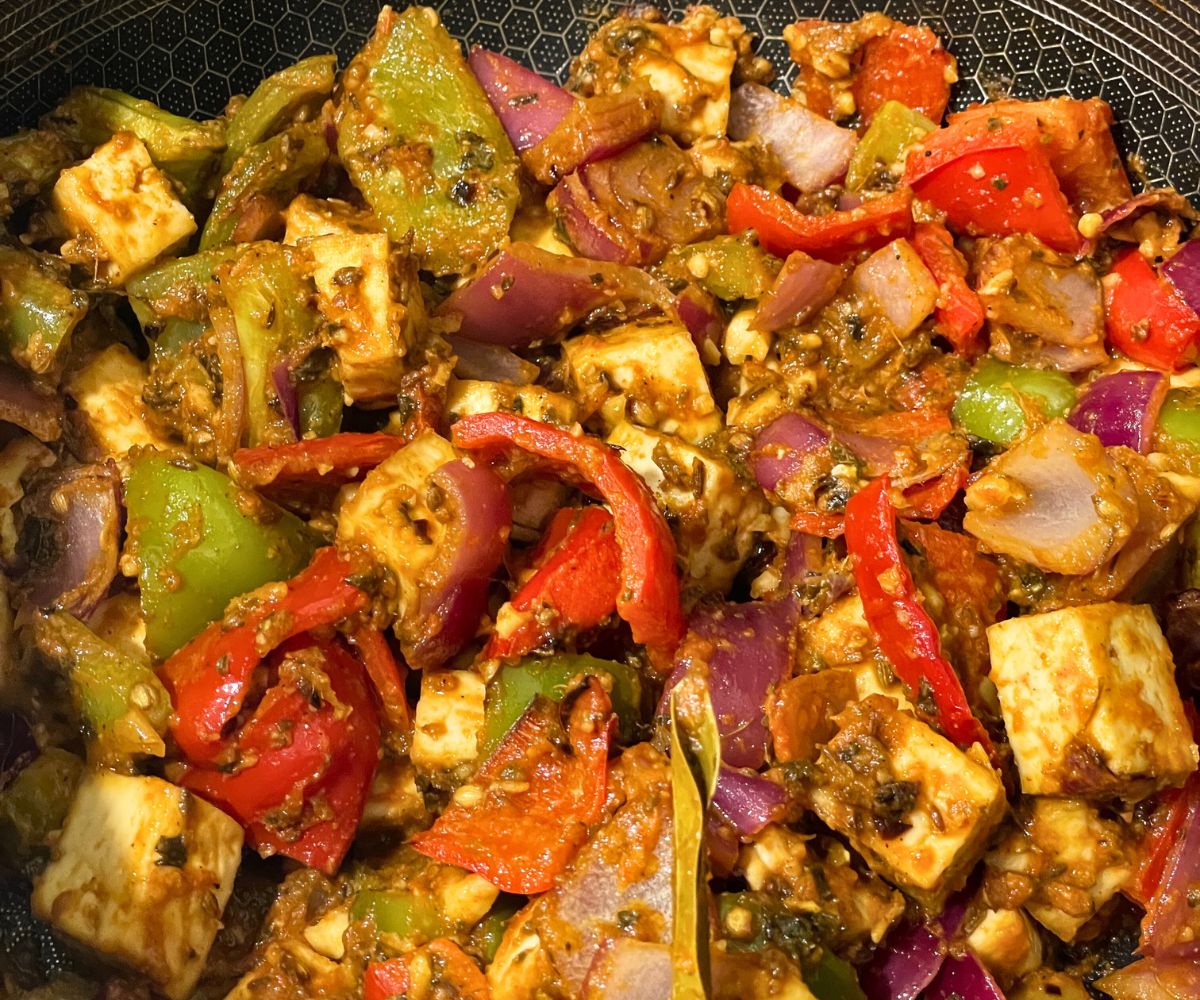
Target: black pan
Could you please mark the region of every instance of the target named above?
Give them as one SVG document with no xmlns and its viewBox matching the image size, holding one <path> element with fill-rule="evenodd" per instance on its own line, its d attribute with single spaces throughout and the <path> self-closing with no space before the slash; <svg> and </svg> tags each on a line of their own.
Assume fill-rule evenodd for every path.
<svg viewBox="0 0 1200 1000">
<path fill-rule="evenodd" d="M 781 69 L 789 65 L 781 33 L 785 25 L 801 16 L 847 20 L 881 7 L 894 18 L 930 24 L 958 58 L 962 80 L 955 92 L 955 106 L 1005 93 L 1024 98 L 1061 94 L 1104 97 L 1116 112 L 1119 140 L 1151 183 L 1171 182 L 1187 195 L 1200 195 L 1200 0 L 745 0 L 716 6 L 739 14 L 762 38 L 761 51 Z M 379 5 L 375 0 L 0 0 L 0 133 L 33 121 L 77 83 L 101 84 L 128 90 L 182 114 L 215 115 L 231 94 L 249 91 L 263 76 L 303 56 L 335 49 L 345 63 L 369 32 Z M 621 5 L 590 0 L 443 0 L 437 5 L 448 28 L 462 39 L 503 51 L 559 79 L 591 30 Z M 659 6 L 677 13 L 687 5 L 680 0 L 663 0 Z"/>
</svg>

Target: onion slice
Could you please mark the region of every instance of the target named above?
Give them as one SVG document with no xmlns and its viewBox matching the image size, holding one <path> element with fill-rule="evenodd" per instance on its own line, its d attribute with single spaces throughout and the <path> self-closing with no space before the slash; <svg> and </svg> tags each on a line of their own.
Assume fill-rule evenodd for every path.
<svg viewBox="0 0 1200 1000">
<path fill-rule="evenodd" d="M 860 973 L 860 983 L 869 1000 L 915 1000 L 936 978 L 946 958 L 946 947 L 941 937 L 924 924 L 912 924 L 903 927 L 889 935 L 884 946 Z"/>
<path fill-rule="evenodd" d="M 760 832 L 769 824 L 779 819 L 787 805 L 788 797 L 786 790 L 780 785 L 759 774 L 726 767 L 722 767 L 719 773 L 712 804 L 742 837 L 752 837 Z"/>
<path fill-rule="evenodd" d="M 754 314 L 753 326 L 770 334 L 788 326 L 803 323 L 832 300 L 843 280 L 843 272 L 837 265 L 812 258 L 798 250 L 787 258 L 772 288 L 763 298 Z"/>
<path fill-rule="evenodd" d="M 991 975 L 974 955 L 969 952 L 960 957 L 947 956 L 939 973 L 923 994 L 924 1000 L 1005 1000 L 1005 996 Z"/>
<path fill-rule="evenodd" d="M 1159 413 L 1168 388 L 1168 381 L 1161 372 L 1129 370 L 1100 377 L 1088 386 L 1069 417 L 1069 423 L 1078 430 L 1096 435 L 1106 447 L 1124 446 L 1144 454 L 1150 451 Z"/>
<path fill-rule="evenodd" d="M 531 385 L 539 375 L 538 366 L 521 358 L 504 346 L 472 340 L 458 335 L 448 335 L 448 339 L 456 358 L 454 372 L 457 377 L 463 379 L 501 382 L 519 386 Z"/>
<path fill-rule="evenodd" d="M 489 100 L 516 151 L 523 152 L 544 140 L 569 112 L 575 100 L 569 93 L 507 56 L 479 47 L 472 47 L 468 59 L 468 64 Z"/>
<path fill-rule="evenodd" d="M 762 489 L 773 492 L 782 483 L 800 470 L 807 457 L 828 447 L 829 433 L 799 413 L 785 413 L 763 428 L 755 438 L 751 454 L 751 467 L 756 480 Z"/>
<path fill-rule="evenodd" d="M 217 307 L 210 310 L 210 316 L 222 381 L 222 397 L 215 430 L 217 453 L 220 459 L 227 461 L 240 445 L 245 426 L 246 414 L 246 379 L 243 358 L 232 311 L 226 307 Z"/>
<path fill-rule="evenodd" d="M 0 420 L 23 428 L 45 443 L 57 440 L 62 432 L 64 409 L 61 396 L 37 381 L 25 371 L 8 364 L 0 364 Z"/>
<path fill-rule="evenodd" d="M 1182 245 L 1162 267 L 1162 274 L 1169 279 L 1180 296 L 1193 311 L 1200 314 L 1200 240 L 1194 239 Z"/>
</svg>

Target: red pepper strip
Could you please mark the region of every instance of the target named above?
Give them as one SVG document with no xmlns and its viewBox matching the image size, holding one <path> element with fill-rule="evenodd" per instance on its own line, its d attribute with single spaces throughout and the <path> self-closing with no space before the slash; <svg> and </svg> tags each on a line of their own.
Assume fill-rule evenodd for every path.
<svg viewBox="0 0 1200 1000">
<path fill-rule="evenodd" d="M 978 336 L 985 322 L 985 312 L 979 297 L 966 281 L 967 269 L 966 261 L 956 249 L 951 235 L 944 225 L 934 223 L 917 224 L 911 239 L 912 245 L 934 278 L 939 290 L 935 313 L 935 321 L 938 329 L 957 351 L 969 357 L 978 353 L 980 348 Z"/>
<path fill-rule="evenodd" d="M 329 693 L 309 675 L 287 677 L 282 671 L 279 684 L 269 689 L 251 719 L 229 742 L 236 755 L 233 771 L 189 766 L 180 780 L 181 785 L 222 807 L 246 827 L 249 844 L 264 855 L 280 853 L 331 875 L 336 872 L 355 835 L 376 766 L 379 748 L 379 722 L 364 667 L 337 641 L 308 641 L 288 644 L 291 652 L 319 651 Z M 304 671 L 317 669 L 307 662 Z"/>
<path fill-rule="evenodd" d="M 1158 275 L 1136 248 L 1129 248 L 1117 256 L 1108 275 L 1103 280 L 1107 336 L 1111 344 L 1136 361 L 1167 371 L 1181 369 L 1195 358 L 1200 334 L 1200 316 L 1187 305 L 1169 281 Z"/>
<path fill-rule="evenodd" d="M 451 996 L 459 1000 L 491 1000 L 491 990 L 486 978 L 474 961 L 454 942 L 446 938 L 439 938 L 403 957 L 377 963 L 369 963 L 364 974 L 363 1000 L 430 1000 Z M 430 976 L 414 975 L 410 970 L 417 961 L 426 964 L 430 971 Z"/>
<path fill-rule="evenodd" d="M 354 631 L 349 638 L 355 648 L 380 699 L 389 728 L 396 734 L 408 733 L 412 726 L 412 716 L 405 689 L 406 668 L 397 663 L 386 638 L 378 629 L 367 627 Z"/>
<path fill-rule="evenodd" d="M 1006 235 L 1027 232 L 1058 251 L 1080 254 L 1086 245 L 1076 226 L 1075 216 L 1054 172 L 1035 125 L 1027 121 L 1010 121 L 991 131 L 987 123 L 972 120 L 960 125 L 952 125 L 932 134 L 908 155 L 904 182 L 912 187 L 915 195 L 945 213 L 949 227 L 973 235 Z"/>
<path fill-rule="evenodd" d="M 877 248 L 899 237 L 908 235 L 912 228 L 912 192 L 907 188 L 869 200 L 853 210 L 832 212 L 822 215 L 806 215 L 779 195 L 756 186 L 739 183 L 733 186 L 726 203 L 728 230 L 732 235 L 751 229 L 757 232 L 760 244 L 771 253 L 784 257 L 797 250 L 822 259 L 838 261 L 859 250 Z"/>
<path fill-rule="evenodd" d="M 1145 908 L 1154 896 L 1162 880 L 1168 859 L 1180 835 L 1189 812 L 1189 801 L 1182 788 L 1172 788 L 1161 792 L 1157 798 L 1157 803 L 1138 846 L 1137 853 L 1140 859 L 1136 871 L 1125 887 L 1125 893 Z"/>
<path fill-rule="evenodd" d="M 519 658 L 568 628 L 579 630 L 592 628 L 614 613 L 619 590 L 620 552 L 614 533 L 612 516 L 601 506 L 565 508 L 556 513 L 533 559 L 534 573 L 514 594 L 508 604 L 497 616 L 498 623 L 515 617 L 517 624 L 504 634 L 494 633 L 484 652 L 486 658 Z"/>
<path fill-rule="evenodd" d="M 620 554 L 620 585 L 616 605 L 619 616 L 629 624 L 635 641 L 646 646 L 656 666 L 665 671 L 671 669 L 671 659 L 686 630 L 682 609 L 673 535 L 646 484 L 621 461 L 617 452 L 603 443 L 517 414 L 495 412 L 466 416 L 452 426 L 452 440 L 458 447 L 472 451 L 521 450 L 572 471 L 597 490 L 613 514 L 615 535 Z"/>
<path fill-rule="evenodd" d="M 858 110 L 865 126 L 882 104 L 894 99 L 940 123 L 951 95 L 947 75 L 955 63 L 936 35 L 926 27 L 897 24 L 886 33 L 867 41 L 862 51 L 862 62 L 852 88 Z"/>
<path fill-rule="evenodd" d="M 865 616 L 886 656 L 916 702 L 926 684 L 939 711 L 937 719 L 946 735 L 963 749 L 978 741 L 994 762 L 997 756 L 988 734 L 970 710 L 962 685 L 951 664 L 943 657 L 938 630 L 921 605 L 913 579 L 903 559 L 896 532 L 895 511 L 889 497 L 890 480 L 885 476 L 877 478 L 848 501 L 846 513 L 846 540 L 848 552 L 854 557 L 854 573 L 863 603 Z"/>
<path fill-rule="evenodd" d="M 363 983 L 363 1000 L 399 1000 L 407 994 L 411 987 L 411 981 L 408 970 L 408 961 L 404 958 L 395 958 L 382 962 L 370 962 L 365 969 Z"/>
<path fill-rule="evenodd" d="M 790 524 L 791 530 L 830 539 L 841 537 L 844 532 L 844 516 L 836 514 L 828 514 L 805 511 L 798 511 L 792 514 Z"/>
<path fill-rule="evenodd" d="M 301 483 L 337 485 L 357 479 L 389 457 L 407 443 L 400 436 L 384 433 L 362 433 L 344 432 L 327 437 L 298 441 L 275 446 L 261 446 L 238 449 L 231 458 L 230 475 L 242 485 L 253 488 Z"/>
<path fill-rule="evenodd" d="M 255 600 L 234 619 L 215 622 L 170 657 L 158 671 L 175 707 L 171 730 L 182 753 L 193 764 L 212 764 L 225 748 L 222 731 L 241 709 L 254 669 L 270 650 L 293 636 L 337 622 L 368 607 L 369 596 L 348 580 L 355 568 L 332 547 L 319 549 L 308 567 L 286 584 L 270 584 L 241 601 Z"/>
<path fill-rule="evenodd" d="M 587 829 L 602 815 L 607 787 L 607 758 L 615 722 L 610 699 L 593 677 L 571 706 L 566 736 L 570 749 L 564 749 L 560 706 L 543 698 L 535 701 L 479 770 L 473 781 L 480 794 L 470 800 L 457 795 L 431 828 L 413 838 L 412 847 L 425 856 L 478 873 L 502 891 L 528 895 L 549 890 L 587 839 Z"/>
<path fill-rule="evenodd" d="M 908 487 L 903 492 L 907 505 L 899 512 L 899 516 L 907 520 L 936 520 L 966 485 L 969 475 L 969 457 L 952 469 L 931 480 Z"/>
</svg>

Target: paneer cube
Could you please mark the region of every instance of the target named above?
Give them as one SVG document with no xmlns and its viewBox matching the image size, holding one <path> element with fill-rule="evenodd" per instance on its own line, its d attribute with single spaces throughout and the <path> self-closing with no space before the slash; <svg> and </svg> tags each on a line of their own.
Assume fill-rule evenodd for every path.
<svg viewBox="0 0 1200 1000">
<path fill-rule="evenodd" d="M 170 436 L 144 401 L 143 392 L 148 375 L 146 365 L 138 359 L 123 344 L 112 344 L 71 377 L 65 385 L 67 395 L 75 402 L 75 409 L 69 412 L 68 419 L 77 453 L 96 460 L 110 457 L 121 458 L 132 448 L 139 446 L 170 448 Z"/>
<path fill-rule="evenodd" d="M 380 227 L 371 212 L 338 199 L 321 199 L 302 193 L 292 200 L 285 212 L 286 228 L 284 242 L 291 245 L 298 245 L 301 240 L 330 235 L 344 235 L 381 232 Z"/>
<path fill-rule="evenodd" d="M 420 696 L 415 709 L 411 759 L 418 772 L 429 773 L 449 772 L 462 765 L 476 761 L 485 720 L 486 685 L 480 675 L 471 670 L 448 670 L 444 671 L 425 671 L 422 675 Z"/>
<path fill-rule="evenodd" d="M 1149 607 L 1112 603 L 1101 603 L 1018 617 L 988 628 L 991 670 L 1025 794 L 1138 799 L 1167 786 L 1179 785 L 1197 765 L 1197 751 L 1174 678 L 1171 652 Z"/>
<path fill-rule="evenodd" d="M 362 405 L 393 405 L 402 385 L 403 361 L 424 322 L 424 308 L 413 264 L 393 255 L 388 236 L 382 233 L 336 233 L 309 238 L 301 243 L 317 292 L 317 306 L 329 326 L 329 341 L 338 358 L 339 372 L 347 402 Z"/>
<path fill-rule="evenodd" d="M 988 899 L 1002 899 L 1007 903 L 1020 903 L 1040 923 L 1064 941 L 1073 941 L 1081 928 L 1115 896 L 1131 875 L 1133 866 L 1130 838 L 1126 828 L 1116 820 L 1104 818 L 1095 806 L 1081 800 L 1038 797 L 1023 801 L 1017 817 L 1018 825 L 988 857 L 984 889 Z"/>
<path fill-rule="evenodd" d="M 938 908 L 949 893 L 959 889 L 985 849 L 988 838 L 1001 819 L 1007 802 L 1002 782 L 977 746 L 965 753 L 885 696 L 875 695 L 850 705 L 837 717 L 838 731 L 822 751 L 817 763 L 819 777 L 810 795 L 811 807 L 826 824 L 846 838 L 876 872 L 928 907 Z"/>
<path fill-rule="evenodd" d="M 689 332 L 680 324 L 662 320 L 634 322 L 600 334 L 585 334 L 565 341 L 562 348 L 578 393 L 588 415 L 603 408 L 610 429 L 626 414 L 635 423 L 672 433 L 694 444 L 720 429 L 721 422 L 701 359 Z M 615 408 L 604 404 L 623 395 L 624 405 Z"/>
<path fill-rule="evenodd" d="M 996 979 L 1006 987 L 1041 966 L 1043 959 L 1043 950 L 1041 938 L 1035 926 L 1022 909 L 988 909 L 984 910 L 967 937 L 967 945 Z"/>
<path fill-rule="evenodd" d="M 238 823 L 213 806 L 163 779 L 96 771 L 80 782 L 50 863 L 36 883 L 32 899 L 36 916 L 108 959 L 122 963 L 148 979 L 171 1000 L 181 1000 L 191 994 L 219 928 L 241 857 L 243 833 Z"/>
<path fill-rule="evenodd" d="M 606 441 L 620 448 L 622 461 L 641 476 L 653 492 L 660 506 L 669 514 L 685 568 L 684 584 L 700 592 L 726 591 L 753 544 L 753 532 L 767 527 L 768 509 L 760 493 L 741 481 L 727 462 L 715 454 L 689 444 L 672 435 L 645 429 L 624 421 L 611 431 Z"/>
<path fill-rule="evenodd" d="M 178 197 L 168 177 L 155 166 L 143 142 L 131 133 L 120 131 L 82 163 L 62 172 L 52 192 L 51 203 L 72 237 L 62 248 L 63 258 L 93 268 L 96 277 L 113 286 L 119 286 L 195 233 L 196 221 Z"/>
<path fill-rule="evenodd" d="M 468 415 L 501 411 L 519 413 L 527 417 L 559 426 L 570 428 L 576 425 L 578 406 L 573 398 L 536 385 L 519 386 L 506 383 L 452 378 L 447 390 L 446 409 L 447 418 L 451 423 Z"/>
</svg>

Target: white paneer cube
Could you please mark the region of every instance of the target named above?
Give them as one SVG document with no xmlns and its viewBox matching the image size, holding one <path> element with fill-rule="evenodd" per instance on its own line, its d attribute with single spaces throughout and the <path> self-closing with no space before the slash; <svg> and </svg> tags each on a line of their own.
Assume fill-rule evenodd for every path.
<svg viewBox="0 0 1200 1000">
<path fill-rule="evenodd" d="M 1028 916 L 1020 909 L 988 909 L 984 910 L 967 937 L 967 945 L 994 977 L 1004 984 L 1011 984 L 1041 966 L 1043 959 L 1043 949 L 1040 935 Z"/>
<path fill-rule="evenodd" d="M 450 423 L 469 415 L 493 412 L 515 412 L 530 418 L 566 428 L 577 427 L 578 405 L 573 398 L 536 385 L 520 386 L 499 382 L 462 379 L 452 379 L 448 386 L 445 410 Z"/>
<path fill-rule="evenodd" d="M 563 351 L 580 398 L 588 413 L 600 410 L 607 401 L 624 394 L 625 405 L 619 408 L 638 424 L 675 434 L 689 442 L 697 442 L 720 430 L 721 422 L 702 361 L 688 330 L 678 323 L 661 320 L 631 323 L 600 334 L 586 334 L 564 341 Z M 609 420 L 609 429 L 619 421 L 619 417 Z M 604 414 L 608 418 L 611 408 L 605 407 Z"/>
<path fill-rule="evenodd" d="M 731 364 L 740 366 L 748 360 L 763 363 L 770 352 L 773 342 L 773 336 L 754 325 L 754 319 L 757 309 L 756 305 L 745 307 L 734 314 L 727 325 L 723 337 L 722 348 L 724 356 Z"/>
<path fill-rule="evenodd" d="M 71 377 L 65 385 L 67 395 L 77 404 L 68 416 L 73 433 L 80 439 L 76 444 L 91 458 L 121 458 L 132 448 L 140 446 L 170 448 L 170 436 L 144 402 L 143 392 L 147 378 L 147 366 L 138 359 L 123 344 L 112 344 Z"/>
<path fill-rule="evenodd" d="M 290 245 L 298 245 L 301 240 L 324 236 L 379 232 L 381 227 L 370 212 L 338 199 L 323 199 L 302 193 L 291 201 L 284 214 L 286 226 L 284 242 Z"/>
<path fill-rule="evenodd" d="M 305 239 L 300 246 L 308 258 L 310 272 L 317 290 L 317 306 L 329 326 L 329 342 L 337 356 L 340 377 L 347 402 L 362 405 L 393 405 L 402 384 L 403 360 L 424 319 L 424 309 L 414 273 L 401 275 L 386 233 L 337 233 Z"/>
<path fill-rule="evenodd" d="M 239 824 L 212 805 L 160 778 L 127 776 L 99 770 L 86 776 L 77 789 L 50 863 L 36 882 L 32 898 L 34 914 L 85 946 L 142 974 L 172 1000 L 184 1000 L 194 988 L 221 922 L 241 857 L 243 834 Z"/>
<path fill-rule="evenodd" d="M 177 196 L 169 178 L 154 165 L 144 143 L 130 132 L 119 132 L 82 163 L 62 172 L 52 192 L 51 203 L 72 237 L 62 248 L 62 257 L 93 268 L 97 277 L 114 286 L 119 286 L 195 233 L 196 221 Z"/>
<path fill-rule="evenodd" d="M 1007 803 L 1002 782 L 977 746 L 965 753 L 885 696 L 874 695 L 848 706 L 837 718 L 838 731 L 817 759 L 822 778 L 811 794 L 812 809 L 829 827 L 845 836 L 876 872 L 913 896 L 919 903 L 937 908 L 949 893 L 958 889 L 983 853 L 988 837 L 1001 820 Z M 862 772 L 854 763 L 877 756 L 883 760 Z"/>
<path fill-rule="evenodd" d="M 493 959 L 485 972 L 492 991 L 493 1000 L 531 1000 L 544 991 L 547 985 L 559 980 L 559 976 L 535 925 L 533 903 L 509 921 Z"/>
<path fill-rule="evenodd" d="M 768 509 L 760 493 L 743 483 L 724 459 L 672 436 L 622 421 L 609 434 L 607 442 L 620 448 L 622 461 L 644 479 L 660 505 L 671 517 L 674 531 L 686 570 L 685 586 L 691 584 L 703 592 L 727 590 L 753 542 L 753 532 L 767 527 Z"/>
<path fill-rule="evenodd" d="M 986 893 L 1019 901 L 1037 921 L 1064 941 L 1071 942 L 1088 921 L 1106 905 L 1127 882 L 1133 867 L 1129 833 L 1120 823 L 1103 817 L 1095 806 L 1078 799 L 1040 797 L 1024 800 L 1018 814 L 1018 825 L 987 857 Z"/>
<path fill-rule="evenodd" d="M 1180 784 L 1197 765 L 1197 752 L 1174 678 L 1174 666 L 1169 648 L 1149 607 L 1104 603 L 1012 618 L 988 628 L 992 672 L 1024 794 L 1139 799 L 1161 788 Z"/>
<path fill-rule="evenodd" d="M 478 758 L 480 739 L 485 721 L 486 686 L 481 676 L 471 670 L 449 670 L 445 671 L 425 671 L 422 675 L 420 696 L 415 709 L 411 759 L 418 772 L 431 773 L 451 771 L 460 765 L 473 763 Z"/>
<path fill-rule="evenodd" d="M 370 831 L 386 830 L 407 833 L 427 828 L 431 821 L 424 797 L 416 781 L 416 770 L 409 757 L 399 759 L 385 756 L 377 767 L 364 808 L 359 830 Z"/>
<path fill-rule="evenodd" d="M 576 256 L 573 248 L 559 237 L 555 220 L 544 204 L 535 199 L 519 208 L 510 227 L 510 238 L 513 243 L 527 243 L 547 252 L 569 257 Z"/>
</svg>

